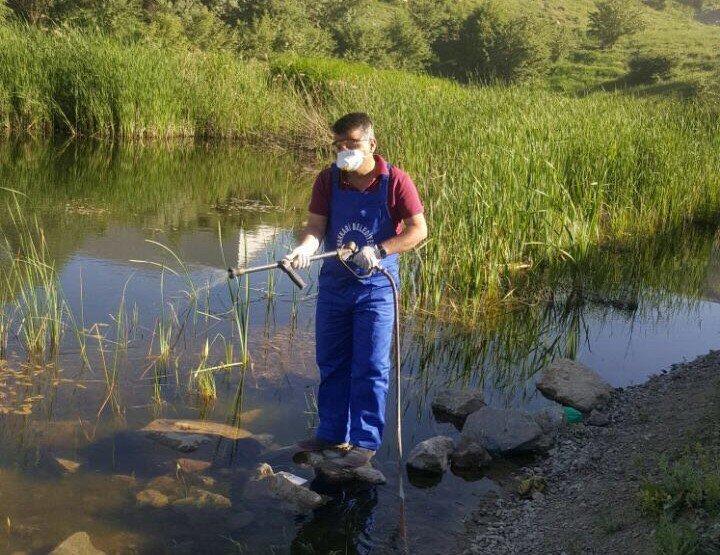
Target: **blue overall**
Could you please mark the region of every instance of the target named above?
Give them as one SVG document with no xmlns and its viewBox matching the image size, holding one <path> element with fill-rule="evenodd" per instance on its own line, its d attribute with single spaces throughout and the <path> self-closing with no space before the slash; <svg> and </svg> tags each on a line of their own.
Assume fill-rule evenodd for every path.
<svg viewBox="0 0 720 555">
<path fill-rule="evenodd" d="M 320 273 L 316 320 L 316 357 L 321 379 L 318 396 L 319 423 L 317 437 L 339 443 L 349 441 L 352 445 L 377 450 L 381 442 L 384 427 L 390 365 L 389 358 L 394 320 L 394 310 L 391 287 L 385 276 L 377 272 L 369 278 L 358 279 L 335 258 L 325 260 Z M 340 186 L 340 171 L 333 163 L 331 206 L 324 243 L 325 251 L 333 250 L 352 240 L 360 247 L 377 244 L 397 234 L 387 204 L 390 174 L 382 174 L 379 186 L 372 191 L 343 190 Z M 390 255 L 380 262 L 398 282 L 398 256 Z M 367 273 L 353 267 L 361 276 Z"/>
</svg>

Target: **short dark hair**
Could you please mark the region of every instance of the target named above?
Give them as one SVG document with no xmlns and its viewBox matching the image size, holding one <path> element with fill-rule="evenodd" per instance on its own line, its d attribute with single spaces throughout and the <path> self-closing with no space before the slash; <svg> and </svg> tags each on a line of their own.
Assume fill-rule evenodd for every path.
<svg viewBox="0 0 720 555">
<path fill-rule="evenodd" d="M 368 113 L 358 112 L 347 114 L 338 119 L 331 127 L 334 134 L 338 135 L 342 135 L 359 128 L 366 132 L 373 133 L 373 123 Z"/>
</svg>

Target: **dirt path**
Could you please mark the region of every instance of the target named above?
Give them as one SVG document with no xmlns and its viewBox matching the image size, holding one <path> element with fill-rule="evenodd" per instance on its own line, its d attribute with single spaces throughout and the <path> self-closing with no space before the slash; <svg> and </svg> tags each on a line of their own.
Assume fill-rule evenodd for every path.
<svg viewBox="0 0 720 555">
<path fill-rule="evenodd" d="M 639 498 L 640 485 L 659 476 L 658 461 L 663 454 L 671 455 L 697 443 L 715 449 L 720 443 L 720 351 L 713 351 L 689 363 L 674 365 L 670 371 L 652 378 L 645 384 L 615 391 L 609 409 L 610 423 L 606 428 L 571 424 L 562 432 L 558 442 L 547 458 L 537 462 L 537 466 L 523 469 L 526 474 L 540 474 L 548 480 L 546 490 L 530 499 L 521 499 L 511 486 L 526 476 L 519 475 L 501 499 L 489 501 L 467 521 L 470 543 L 458 551 L 467 554 L 519 555 L 550 554 L 580 555 L 653 554 L 657 551 L 654 537 L 655 523 L 641 512 Z"/>
</svg>

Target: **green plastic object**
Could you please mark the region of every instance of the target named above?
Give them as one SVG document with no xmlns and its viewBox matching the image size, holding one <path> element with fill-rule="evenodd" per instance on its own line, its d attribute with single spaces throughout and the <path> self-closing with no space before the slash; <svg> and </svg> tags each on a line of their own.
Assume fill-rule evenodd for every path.
<svg viewBox="0 0 720 555">
<path fill-rule="evenodd" d="M 583 420 L 583 414 L 579 411 L 571 407 L 567 406 L 563 406 L 563 411 L 568 422 L 571 423 L 581 423 Z"/>
</svg>

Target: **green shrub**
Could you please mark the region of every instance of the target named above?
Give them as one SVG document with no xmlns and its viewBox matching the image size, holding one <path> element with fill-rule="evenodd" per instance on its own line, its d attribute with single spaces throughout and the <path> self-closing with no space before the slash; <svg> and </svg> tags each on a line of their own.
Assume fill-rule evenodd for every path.
<svg viewBox="0 0 720 555">
<path fill-rule="evenodd" d="M 697 553 L 699 542 L 697 532 L 687 523 L 683 521 L 678 523 L 672 521 L 668 519 L 662 519 L 656 528 L 655 541 L 657 555 L 692 555 Z"/>
<path fill-rule="evenodd" d="M 519 82 L 541 75 L 548 70 L 550 59 L 550 32 L 546 24 L 536 15 L 511 16 L 493 2 L 486 2 L 475 9 L 464 23 L 461 35 L 456 47 L 455 56 L 456 71 L 476 78 L 483 82 L 501 81 L 506 82 Z"/>
<path fill-rule="evenodd" d="M 595 0 L 595 11 L 590 13 L 589 20 L 588 35 L 597 41 L 601 47 L 606 48 L 615 44 L 621 37 L 635 33 L 644 27 L 638 8 L 626 0 Z"/>
<path fill-rule="evenodd" d="M 627 77 L 630 82 L 638 84 L 643 83 L 652 83 L 669 77 L 678 64 L 678 59 L 676 55 L 670 53 L 652 52 L 644 52 L 636 51 L 631 54 L 628 61 L 629 72 Z"/>
</svg>

